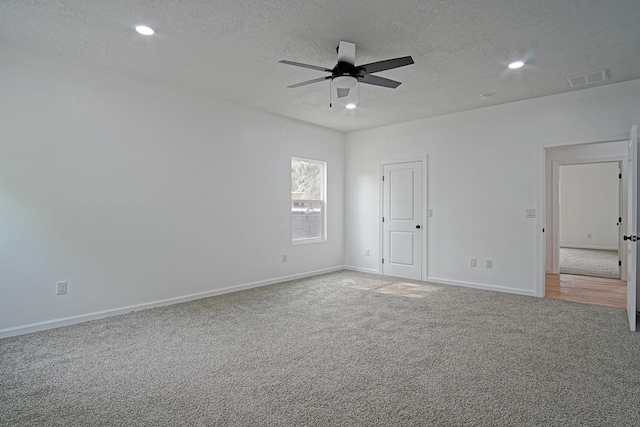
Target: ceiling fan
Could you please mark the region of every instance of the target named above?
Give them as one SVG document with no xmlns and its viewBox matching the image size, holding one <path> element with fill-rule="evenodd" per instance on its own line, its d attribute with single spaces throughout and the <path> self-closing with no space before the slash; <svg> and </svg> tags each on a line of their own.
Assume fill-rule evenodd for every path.
<svg viewBox="0 0 640 427">
<path fill-rule="evenodd" d="M 279 61 L 280 63 L 312 69 L 325 72 L 331 73 L 331 75 L 314 79 L 289 86 L 287 88 L 296 88 L 302 86 L 327 80 L 332 80 L 333 85 L 337 88 L 337 97 L 341 98 L 349 96 L 349 90 L 355 86 L 358 82 L 378 86 L 396 89 L 401 83 L 393 80 L 373 75 L 374 73 L 414 64 L 412 57 L 408 56 L 385 60 L 357 66 L 355 66 L 355 44 L 348 42 L 340 41 L 337 51 L 338 55 L 338 62 L 332 69 L 285 60 Z"/>
</svg>

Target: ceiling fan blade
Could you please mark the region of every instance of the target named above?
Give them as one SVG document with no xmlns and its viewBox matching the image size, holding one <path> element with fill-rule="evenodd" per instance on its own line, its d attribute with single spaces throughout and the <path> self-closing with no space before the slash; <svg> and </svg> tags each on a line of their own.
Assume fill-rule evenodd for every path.
<svg viewBox="0 0 640 427">
<path fill-rule="evenodd" d="M 301 67 L 321 71 L 328 72 L 332 72 L 332 70 L 324 67 L 317 66 L 306 64 L 291 61 L 283 60 L 282 60 L 278 62 L 280 63 Z"/>
<path fill-rule="evenodd" d="M 287 87 L 290 88 L 296 88 L 302 86 L 319 82 L 331 79 L 331 76 L 328 76 L 324 77 L 314 79 L 289 86 Z"/>
<path fill-rule="evenodd" d="M 372 73 L 383 71 L 400 67 L 410 65 L 415 63 L 410 55 L 405 57 L 402 57 L 361 65 L 355 68 L 358 72 L 363 71 L 365 75 Z"/>
<path fill-rule="evenodd" d="M 362 77 L 358 77 L 358 81 L 362 83 L 391 88 L 396 88 L 402 83 L 397 81 L 376 76 L 368 74 Z"/>
<path fill-rule="evenodd" d="M 340 98 L 348 97 L 350 89 L 348 88 L 337 88 L 337 97 Z"/>
<path fill-rule="evenodd" d="M 346 62 L 354 66 L 355 58 L 355 44 L 348 42 L 340 41 L 338 49 L 338 62 Z"/>
</svg>

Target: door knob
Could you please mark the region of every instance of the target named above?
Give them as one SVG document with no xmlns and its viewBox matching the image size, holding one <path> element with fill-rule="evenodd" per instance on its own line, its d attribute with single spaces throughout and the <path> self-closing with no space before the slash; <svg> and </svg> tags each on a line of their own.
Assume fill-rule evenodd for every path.
<svg viewBox="0 0 640 427">
<path fill-rule="evenodd" d="M 420 225 L 416 225 L 416 228 L 419 229 L 422 227 Z"/>
<path fill-rule="evenodd" d="M 629 236 L 623 236 L 623 239 L 624 241 L 629 240 L 633 242 L 636 242 L 637 240 L 637 236 L 631 235 Z"/>
</svg>

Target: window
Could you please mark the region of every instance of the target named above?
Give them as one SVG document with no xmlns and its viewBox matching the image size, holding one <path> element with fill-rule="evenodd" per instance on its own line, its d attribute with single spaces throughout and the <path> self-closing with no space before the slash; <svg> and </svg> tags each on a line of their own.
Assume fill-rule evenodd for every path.
<svg viewBox="0 0 640 427">
<path fill-rule="evenodd" d="M 293 243 L 305 243 L 326 241 L 326 162 L 322 161 L 292 157 L 291 164 L 291 219 L 292 239 Z"/>
</svg>

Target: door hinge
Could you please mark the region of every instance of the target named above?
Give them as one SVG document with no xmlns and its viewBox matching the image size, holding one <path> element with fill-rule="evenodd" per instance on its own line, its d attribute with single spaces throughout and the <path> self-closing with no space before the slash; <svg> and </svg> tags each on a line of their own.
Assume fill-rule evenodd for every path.
<svg viewBox="0 0 640 427">
<path fill-rule="evenodd" d="M 618 222 L 621 223 L 622 222 L 622 218 L 620 216 Z"/>
<path fill-rule="evenodd" d="M 545 228 L 543 228 L 542 230 L 543 234 L 545 232 Z"/>
<path fill-rule="evenodd" d="M 619 179 L 622 179 L 622 175 L 621 172 L 619 175 Z"/>
<path fill-rule="evenodd" d="M 384 178 L 384 174 L 382 177 L 382 181 L 386 180 Z"/>
<path fill-rule="evenodd" d="M 384 257 L 382 260 L 382 264 L 384 264 Z"/>
<path fill-rule="evenodd" d="M 384 224 L 385 220 L 384 217 L 382 217 L 382 221 Z"/>
<path fill-rule="evenodd" d="M 620 259 L 618 265 L 621 266 L 622 266 L 622 262 Z"/>
</svg>

